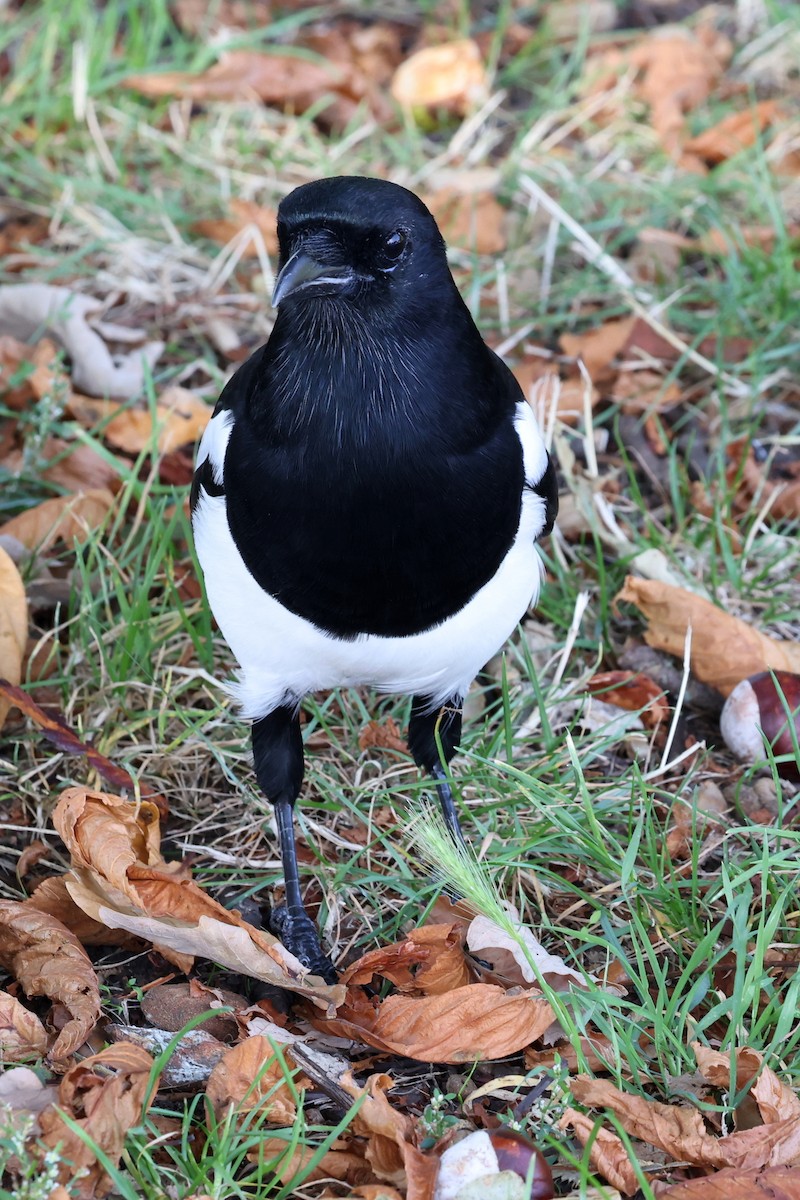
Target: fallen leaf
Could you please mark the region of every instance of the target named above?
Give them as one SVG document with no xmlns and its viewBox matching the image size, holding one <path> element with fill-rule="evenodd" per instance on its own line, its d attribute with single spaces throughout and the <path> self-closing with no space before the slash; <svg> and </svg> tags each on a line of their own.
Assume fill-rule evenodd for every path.
<svg viewBox="0 0 800 1200">
<path fill-rule="evenodd" d="M 15 563 L 5 549 L 0 546 L 0 676 L 14 685 L 19 684 L 22 676 L 22 665 L 27 645 L 28 627 L 28 610 L 24 584 Z M 4 724 L 11 704 L 4 696 L 0 696 L 0 729 Z"/>
<path fill-rule="evenodd" d="M 130 790 L 133 795 L 136 791 L 135 782 L 128 771 L 114 763 L 92 746 L 83 742 L 66 723 L 62 715 L 52 710 L 46 711 L 24 690 L 0 678 L 0 703 L 7 702 L 9 706 L 14 706 L 35 722 L 45 737 L 63 753 L 85 756 L 89 764 L 110 785 L 121 790 Z M 160 816 L 165 817 L 168 801 L 145 783 L 139 783 L 139 792 L 143 799 L 151 800 L 158 807 Z"/>
<path fill-rule="evenodd" d="M 63 1005 L 71 1016 L 59 1034 L 50 1052 L 50 1058 L 56 1061 L 67 1057 L 84 1042 L 97 1023 L 101 1010 L 98 980 L 89 958 L 75 935 L 58 920 L 21 902 L 0 899 L 0 962 L 18 981 L 28 996 L 44 996 Z"/>
<path fill-rule="evenodd" d="M 67 891 L 79 907 L 93 919 L 111 928 L 124 930 L 153 943 L 165 953 L 206 957 L 235 971 L 298 992 L 326 1010 L 332 1008 L 344 994 L 340 985 L 330 986 L 308 973 L 274 936 L 249 924 L 235 911 L 226 910 L 188 877 L 188 868 L 182 863 L 168 863 L 161 857 L 158 808 L 148 800 L 134 804 L 119 797 L 83 788 L 71 788 L 62 793 L 51 819 L 72 855 L 73 870 L 66 878 Z"/>
<path fill-rule="evenodd" d="M 653 413 L 662 413 L 670 411 L 680 402 L 682 393 L 676 382 L 667 382 L 654 370 L 620 370 L 610 392 L 611 399 L 627 414 Z"/>
<path fill-rule="evenodd" d="M 488 88 L 488 78 L 477 42 L 467 38 L 422 49 L 411 55 L 397 67 L 391 83 L 391 94 L 404 109 L 449 107 L 463 116 L 484 97 Z"/>
<path fill-rule="evenodd" d="M 478 915 L 472 920 L 466 934 L 466 942 L 470 951 L 481 959 L 488 960 L 495 976 L 499 976 L 507 987 L 535 983 L 542 977 L 553 990 L 566 990 L 570 981 L 584 985 L 584 976 L 567 966 L 562 958 L 548 953 L 530 930 L 520 923 L 518 911 L 508 904 L 509 918 L 517 928 L 517 940 L 486 916 Z"/>
<path fill-rule="evenodd" d="M 529 991 L 511 992 L 494 985 L 478 983 L 458 987 L 446 993 L 418 998 L 392 994 L 376 1005 L 357 988 L 349 988 L 346 1000 L 334 1018 L 325 1020 L 310 1013 L 309 1020 L 321 1031 L 359 1040 L 384 1051 L 389 1051 L 422 1061 L 459 1063 L 503 1057 L 516 1052 L 541 1036 L 554 1020 L 553 1011 L 544 998 Z"/>
<path fill-rule="evenodd" d="M 88 323 L 88 317 L 102 309 L 103 302 L 64 287 L 35 282 L 0 286 L 0 330 L 24 341 L 40 334 L 43 329 L 48 329 L 70 355 L 72 380 L 75 387 L 92 395 L 130 397 L 140 393 L 144 385 L 145 366 L 154 367 L 165 347 L 163 342 L 149 342 L 124 357 L 112 356 L 104 340 Z"/>
<path fill-rule="evenodd" d="M 743 437 L 732 442 L 725 448 L 729 464 L 726 470 L 726 480 L 730 489 L 735 492 L 734 505 L 738 512 L 748 512 L 756 505 L 760 508 L 770 502 L 766 519 L 781 520 L 797 520 L 800 516 L 800 478 L 790 472 L 796 465 L 793 461 L 784 479 L 776 469 L 777 478 L 771 478 L 765 473 L 764 466 L 757 461 L 751 441 Z"/>
<path fill-rule="evenodd" d="M 94 429 L 102 423 L 102 436 L 110 444 L 128 454 L 138 454 L 155 442 L 159 454 L 168 454 L 183 446 L 197 441 L 211 418 L 213 409 L 201 398 L 189 390 L 178 386 L 167 388 L 159 397 L 154 410 L 74 395 L 70 399 L 68 406 L 70 413 L 84 427 Z"/>
<path fill-rule="evenodd" d="M 694 154 L 711 165 L 716 165 L 727 160 L 755 143 L 762 132 L 782 117 L 778 101 L 767 99 L 756 103 L 748 110 L 729 114 L 704 132 L 688 140 L 683 147 L 686 152 Z"/>
<path fill-rule="evenodd" d="M 772 639 L 744 621 L 724 611 L 709 601 L 683 588 L 665 583 L 628 576 L 616 600 L 634 604 L 649 622 L 644 636 L 647 644 L 679 657 L 683 657 L 687 630 L 692 625 L 691 668 L 693 675 L 726 695 L 743 679 L 759 672 L 771 669 L 800 672 L 800 644 Z"/>
<path fill-rule="evenodd" d="M 541 359 L 528 359 L 517 365 L 513 372 L 526 398 L 537 413 L 543 413 L 547 418 L 552 410 L 560 421 L 573 427 L 583 421 L 587 407 L 591 413 L 600 400 L 600 391 L 586 382 L 582 377 L 560 378 L 558 371 L 553 367 L 543 363 Z"/>
<path fill-rule="evenodd" d="M 645 727 L 653 729 L 669 720 L 670 706 L 663 690 L 648 676 L 642 673 L 628 670 L 617 670 L 598 673 L 591 677 L 586 686 L 588 692 L 599 697 L 605 702 L 629 711 L 639 711 Z"/>
<path fill-rule="evenodd" d="M 224 245 L 231 241 L 249 227 L 254 227 L 260 234 L 268 254 L 273 255 L 278 254 L 277 223 L 277 210 L 271 207 L 264 207 L 254 202 L 232 197 L 228 206 L 232 215 L 224 218 L 198 220 L 191 226 L 192 232 Z M 259 246 L 252 238 L 243 249 L 242 255 L 245 259 L 259 256 Z"/>
<path fill-rule="evenodd" d="M 389 749 L 403 753 L 408 753 L 408 745 L 394 719 L 390 717 L 382 722 L 371 720 L 364 726 L 359 734 L 358 743 L 361 750 L 373 748 Z"/>
<path fill-rule="evenodd" d="M 112 1182 L 92 1148 L 65 1123 L 59 1110 L 65 1111 L 115 1167 L 119 1161 L 128 1129 L 140 1123 L 147 1109 L 148 1087 L 153 1061 L 150 1055 L 140 1047 L 123 1043 L 105 1049 L 70 1068 L 60 1082 L 57 1105 L 40 1114 L 41 1140 L 44 1146 L 53 1149 L 60 1147 L 60 1177 L 63 1183 L 71 1180 L 75 1197 L 87 1198 L 106 1196 L 112 1189 Z M 86 1174 L 77 1174 L 83 1168 Z"/>
<path fill-rule="evenodd" d="M 605 382 L 614 376 L 613 362 L 622 352 L 628 343 L 636 322 L 635 316 L 610 320 L 600 326 L 580 334 L 565 333 L 560 336 L 559 343 L 562 352 L 573 359 L 581 358 L 593 383 L 597 384 Z"/>
<path fill-rule="evenodd" d="M 42 465 L 38 473 L 40 478 L 56 484 L 70 492 L 85 492 L 102 488 L 117 490 L 124 467 L 122 463 L 102 456 L 90 446 L 82 443 L 71 443 L 54 436 L 48 436 L 38 451 L 38 459 Z M 2 466 L 11 473 L 22 471 L 25 455 L 24 449 L 15 449 L 3 458 Z"/>
<path fill-rule="evenodd" d="M 115 502 L 114 494 L 105 487 L 63 496 L 54 497 L 40 503 L 5 522 L 0 528 L 0 536 L 7 535 L 15 538 L 29 549 L 45 554 L 59 539 L 71 547 L 74 541 L 83 543 L 93 530 L 101 526 L 108 516 Z"/>
<path fill-rule="evenodd" d="M 569 1081 L 572 1095 L 580 1103 L 590 1107 L 611 1109 L 630 1135 L 658 1148 L 679 1162 L 687 1162 L 695 1166 L 721 1169 L 726 1167 L 749 1168 L 792 1164 L 800 1155 L 800 1117 L 795 1116 L 720 1137 L 708 1132 L 700 1111 L 686 1107 L 665 1104 L 621 1091 L 608 1081 L 578 1076 Z"/>
<path fill-rule="evenodd" d="M 270 53 L 243 49 L 222 52 L 217 63 L 201 74 L 170 72 L 128 76 L 121 82 L 123 86 L 151 97 L 174 96 L 200 101 L 233 101 L 259 99 L 269 105 L 279 106 L 300 114 L 326 94 L 336 90 L 345 82 L 342 69 L 321 59 L 314 60 L 291 53 Z"/>
<path fill-rule="evenodd" d="M 46 1030 L 36 1015 L 26 1008 L 15 998 L 4 991 L 0 991 L 0 1057 L 5 1061 L 17 1061 L 29 1057 L 40 1058 L 46 1056 L 49 1040 Z"/>
<path fill-rule="evenodd" d="M 66 875 L 45 878 L 23 903 L 28 907 L 50 915 L 66 926 L 77 938 L 82 945 L 110 945 L 134 949 L 142 946 L 142 941 L 120 930 L 114 930 L 92 919 L 77 906 L 66 889 Z"/>
<path fill-rule="evenodd" d="M 339 1081 L 341 1087 L 360 1103 L 351 1125 L 352 1132 L 368 1139 L 365 1155 L 377 1178 L 405 1187 L 407 1200 L 431 1200 L 439 1165 L 437 1156 L 424 1154 L 414 1143 L 415 1127 L 410 1117 L 401 1113 L 390 1104 L 384 1092 L 395 1085 L 390 1076 L 383 1074 L 371 1075 L 362 1089 L 347 1071 Z"/>
<path fill-rule="evenodd" d="M 440 230 L 448 245 L 464 248 L 478 254 L 501 254 L 508 244 L 505 234 L 506 211 L 490 192 L 461 192 L 453 187 L 446 187 L 425 195 L 425 202 L 435 218 Z"/>
<path fill-rule="evenodd" d="M 659 1192 L 659 1200 L 800 1200 L 800 1172 L 796 1166 L 781 1166 L 761 1169 L 726 1169 L 669 1187 Z"/>
<path fill-rule="evenodd" d="M 369 951 L 344 971 L 340 978 L 343 985 L 370 985 L 374 975 L 378 975 L 393 982 L 401 991 L 427 995 L 440 994 L 471 983 L 472 975 L 462 948 L 459 929 L 452 925 L 428 925 L 412 930 L 402 942 Z"/>
<path fill-rule="evenodd" d="M 782 1081 L 769 1067 L 765 1066 L 763 1054 L 745 1046 L 735 1051 L 735 1090 L 740 1091 L 752 1082 L 750 1094 L 755 1101 L 765 1124 L 776 1122 L 787 1118 L 800 1119 L 800 1099 L 794 1089 Z M 696 1041 L 692 1045 L 701 1072 L 714 1086 L 726 1091 L 731 1088 L 731 1053 L 716 1051 Z"/>
<path fill-rule="evenodd" d="M 597 1120 L 591 1116 L 568 1106 L 559 1120 L 559 1128 L 565 1130 L 572 1129 L 583 1147 L 590 1143 L 589 1162 L 591 1169 L 605 1179 L 625 1195 L 630 1196 L 639 1191 L 639 1182 L 624 1144 L 616 1133 L 602 1126 L 596 1130 Z"/>
<path fill-rule="evenodd" d="M 233 1105 L 241 1112 L 249 1112 L 256 1108 L 268 1124 L 281 1126 L 292 1125 L 296 1116 L 296 1106 L 286 1076 L 292 1065 L 286 1049 L 287 1062 L 285 1067 L 267 1037 L 253 1036 L 226 1051 L 211 1073 L 206 1089 L 207 1098 L 213 1107 L 218 1119 L 222 1119 L 228 1106 Z"/>
</svg>

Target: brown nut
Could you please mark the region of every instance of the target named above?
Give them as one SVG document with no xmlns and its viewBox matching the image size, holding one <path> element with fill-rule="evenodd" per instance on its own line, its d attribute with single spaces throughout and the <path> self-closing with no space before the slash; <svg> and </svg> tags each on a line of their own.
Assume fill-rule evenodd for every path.
<svg viewBox="0 0 800 1200">
<path fill-rule="evenodd" d="M 793 721 L 795 737 L 800 736 L 800 675 L 784 671 L 766 672 L 756 674 L 740 682 L 729 695 L 722 710 L 720 724 L 723 737 L 730 750 L 740 759 L 747 762 L 767 762 L 765 739 L 771 746 L 775 756 L 792 755 L 787 761 L 777 763 L 777 770 L 782 777 L 791 780 L 800 780 L 800 764 L 797 759 L 790 721 Z M 791 719 L 787 717 L 787 706 L 793 715 Z"/>
<path fill-rule="evenodd" d="M 489 1138 L 497 1157 L 498 1171 L 513 1171 L 523 1179 L 527 1179 L 533 1159 L 529 1200 L 550 1200 L 554 1195 L 553 1181 L 550 1166 L 539 1149 L 531 1139 L 521 1132 L 508 1127 L 501 1127 L 489 1132 Z"/>
</svg>

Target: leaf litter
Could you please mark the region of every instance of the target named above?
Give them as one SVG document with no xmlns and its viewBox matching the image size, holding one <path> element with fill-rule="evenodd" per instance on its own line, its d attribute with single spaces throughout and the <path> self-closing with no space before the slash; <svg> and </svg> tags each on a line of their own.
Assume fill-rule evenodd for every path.
<svg viewBox="0 0 800 1200">
<path fill-rule="evenodd" d="M 0 553 L 1 717 L 13 703 L 59 751 L 82 756 L 123 797 L 75 786 L 61 796 L 56 820 L 72 861 L 66 874 L 45 878 L 33 861 L 33 894 L 6 913 L 2 961 L 12 981 L 0 996 L 0 1041 L 6 1054 L 39 1055 L 63 1072 L 61 1094 L 21 1105 L 47 1114 L 37 1127 L 89 1170 L 74 1195 L 102 1195 L 112 1186 L 100 1164 L 57 1111 L 76 1118 L 113 1163 L 119 1160 L 126 1130 L 144 1119 L 153 1059 L 175 1036 L 153 1006 L 146 1025 L 100 1023 L 95 946 L 136 951 L 169 979 L 214 959 L 237 981 L 254 979 L 300 997 L 289 1015 L 267 994 L 248 1010 L 233 1000 L 233 1047 L 207 1034 L 182 1036 L 160 1086 L 202 1088 L 218 1112 L 260 1113 L 267 1125 L 262 1153 L 282 1155 L 275 1175 L 289 1182 L 312 1153 L 276 1136 L 295 1119 L 295 1089 L 316 1096 L 301 1048 L 325 1055 L 324 1093 L 357 1108 L 347 1131 L 321 1156 L 308 1179 L 342 1181 L 333 1194 L 431 1199 L 447 1134 L 431 1138 L 419 1087 L 408 1102 L 408 1062 L 440 1064 L 442 1086 L 461 1064 L 504 1075 L 508 1056 L 532 1072 L 548 1070 L 559 1105 L 545 1125 L 585 1148 L 596 1174 L 626 1196 L 640 1188 L 627 1146 L 597 1113 L 614 1111 L 660 1196 L 796 1195 L 797 1094 L 748 1046 L 731 1055 L 697 1044 L 698 1066 L 709 1088 L 746 1093 L 726 1132 L 685 1100 L 664 1104 L 620 1087 L 619 1047 L 591 1026 L 572 1045 L 560 1039 L 550 1001 L 535 986 L 533 962 L 557 996 L 585 979 L 520 925 L 516 937 L 474 912 L 433 917 L 349 962 L 337 991 L 307 980 L 264 930 L 223 906 L 191 880 L 191 862 L 164 858 L 159 827 L 171 801 L 162 782 L 139 780 L 94 749 L 79 725 L 20 691 L 27 660 L 26 562 Z M 54 562 L 67 562 L 124 500 L 122 481 L 152 451 L 161 482 L 188 481 L 191 451 L 212 410 L 191 371 L 143 401 L 143 383 L 151 368 L 170 356 L 152 313 L 116 322 L 113 292 L 98 300 L 79 278 L 67 285 L 7 283 L 0 291 L 0 363 L 8 412 L 0 431 L 0 464 L 23 476 L 31 437 L 24 420 L 39 406 L 53 405 L 55 428 L 41 444 L 42 477 L 63 493 L 7 517 L 1 533 Z M 606 546 L 629 553 L 625 480 L 605 425 L 620 418 L 620 441 L 647 463 L 656 496 L 671 455 L 683 453 L 681 422 L 730 364 L 747 362 L 757 343 L 754 336 L 694 335 L 662 313 L 641 312 L 631 289 L 613 314 L 591 295 L 546 345 L 521 340 L 508 352 L 521 383 L 550 426 L 568 486 L 588 484 L 589 500 L 561 544 L 571 561 L 600 521 Z M 484 31 L 463 39 L 387 20 L 313 23 L 268 52 L 216 46 L 217 63 L 204 73 L 154 71 L 126 80 L 131 91 L 194 101 L 188 124 L 209 107 L 234 103 L 270 105 L 289 122 L 306 112 L 320 129 L 343 130 L 363 112 L 395 136 L 403 121 L 440 136 L 493 100 L 490 61 L 529 47 L 533 31 L 522 14 L 493 49 Z M 775 177 L 792 171 L 791 106 L 782 96 L 751 99 L 731 73 L 731 30 L 704 12 L 696 23 L 590 43 L 580 102 L 596 105 L 588 122 L 574 109 L 547 151 L 559 167 L 611 130 L 630 129 L 630 104 L 681 173 L 722 172 L 761 142 Z M 800 670 L 789 623 L 767 630 L 745 608 L 733 613 L 670 575 L 637 578 L 639 560 L 619 595 L 618 620 L 637 613 L 657 658 L 631 670 L 613 653 L 584 672 L 584 691 L 641 717 L 646 754 L 661 753 L 668 732 L 684 739 L 680 668 L 689 641 L 687 693 L 701 682 L 722 693 L 764 666 Z M 224 368 L 252 344 L 251 321 L 255 274 L 275 249 L 273 190 L 247 182 L 190 232 L 223 248 L 216 265 L 239 292 L 216 298 L 185 262 L 177 291 L 190 316 L 164 297 L 161 278 L 134 281 L 185 338 L 188 324 L 210 332 Z M 481 176 L 474 151 L 460 159 L 457 138 L 451 160 L 424 173 L 422 190 L 456 253 L 487 257 L 519 247 L 521 225 L 497 162 Z M 676 211 L 673 228 L 637 230 L 629 288 L 688 271 L 721 271 L 732 246 L 773 254 L 776 228 L 742 221 L 699 232 Z M 741 552 L 753 510 L 778 537 L 797 515 L 793 459 L 762 455 L 750 436 L 724 446 L 733 498 L 725 529 Z M 705 763 L 724 788 L 704 779 L 686 802 L 679 769 L 666 776 L 672 807 L 664 845 L 672 871 L 715 849 L 714 822 L 728 820 L 730 781 L 741 777 L 714 748 Z M 360 749 L 397 758 L 406 751 L 400 728 L 390 719 L 363 730 Z M 705 483 L 701 466 L 694 494 L 713 520 L 728 500 Z M 6 226 L 9 253 L 20 258 L 21 238 L 47 245 L 47 231 Z M 236 3 L 190 19 L 244 29 Z M 715 122 L 710 115 L 716 97 L 733 98 L 736 111 Z M 472 1108 L 472 1122 L 498 1120 L 499 1102 Z M 113 1043 L 102 1055 L 86 1057 L 98 1032 Z M 289 1026 L 279 1055 L 273 1017 Z M 599 423 L 593 448 L 585 423 L 592 412 Z M 648 1144 L 668 1159 L 654 1170 Z M 537 879 L 532 886 L 544 908 L 549 900 Z M 662 684 L 671 664 L 679 683 Z M 482 1196 L 503 1184 L 484 1180 Z M 560 1194 L 576 1181 L 564 1174 Z"/>
</svg>

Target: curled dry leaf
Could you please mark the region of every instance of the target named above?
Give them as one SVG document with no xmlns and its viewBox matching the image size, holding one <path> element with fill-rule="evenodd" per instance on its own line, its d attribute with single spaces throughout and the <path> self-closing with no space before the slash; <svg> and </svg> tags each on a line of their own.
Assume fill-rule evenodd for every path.
<svg viewBox="0 0 800 1200">
<path fill-rule="evenodd" d="M 342 1088 L 361 1104 L 352 1121 L 351 1132 L 368 1139 L 365 1155 L 377 1178 L 406 1188 L 407 1200 L 432 1200 L 438 1165 L 438 1158 L 421 1152 L 414 1143 L 415 1127 L 410 1117 L 401 1113 L 390 1104 L 385 1094 L 395 1083 L 390 1076 L 383 1074 L 371 1075 L 362 1089 L 348 1072 L 339 1081 Z"/>
<path fill-rule="evenodd" d="M 47 1051 L 49 1040 L 46 1030 L 34 1013 L 27 1009 L 17 1000 L 6 992 L 0 990 L 0 1057 L 5 1061 L 17 1061 L 29 1057 L 44 1057 Z"/>
<path fill-rule="evenodd" d="M 542 1035 L 554 1020 L 553 1010 L 544 998 L 529 991 L 509 992 L 498 986 L 479 983 L 458 987 L 446 993 L 418 998 L 392 994 L 377 1005 L 357 988 L 349 987 L 346 1001 L 332 1021 L 310 1016 L 312 1023 L 320 1030 L 363 1041 L 372 1046 L 426 1062 L 456 1063 L 504 1057 L 523 1048 Z"/>
<path fill-rule="evenodd" d="M 205 1093 L 219 1119 L 230 1104 L 245 1113 L 257 1108 L 269 1124 L 281 1126 L 292 1125 L 296 1116 L 296 1107 L 286 1073 L 292 1065 L 288 1051 L 284 1049 L 286 1067 L 282 1063 L 269 1039 L 261 1036 L 253 1036 L 226 1051 L 211 1073 Z"/>
<path fill-rule="evenodd" d="M 15 563 L 5 549 L 0 546 L 0 678 L 6 679 L 13 685 L 20 684 L 22 665 L 27 643 L 28 627 L 28 611 L 24 584 Z M 4 696 L 0 696 L 0 729 L 4 723 L 11 704 Z"/>
<path fill-rule="evenodd" d="M 411 931 L 402 942 L 369 951 L 349 967 L 341 976 L 341 982 L 346 985 L 364 985 L 370 983 L 374 975 L 379 975 L 395 984 L 401 991 L 427 995 L 441 994 L 470 983 L 472 978 L 471 971 L 463 951 L 458 926 L 452 925 L 427 925 Z"/>
<path fill-rule="evenodd" d="M 687 153 L 694 154 L 712 166 L 725 161 L 754 144 L 761 133 L 780 118 L 781 110 L 777 101 L 769 99 L 758 102 L 743 112 L 731 113 L 710 128 L 686 142 L 684 148 Z"/>
<path fill-rule="evenodd" d="M 361 750 L 369 749 L 373 747 L 393 750 L 403 753 L 409 752 L 407 743 L 394 719 L 390 717 L 381 722 L 369 720 L 359 733 L 358 743 Z"/>
<path fill-rule="evenodd" d="M 562 958 L 548 953 L 531 931 L 521 924 L 518 912 L 509 905 L 509 916 L 517 927 L 518 939 L 513 937 L 487 917 L 479 915 L 474 918 L 467 931 L 466 940 L 469 950 L 480 958 L 489 961 L 495 975 L 500 977 L 507 986 L 525 985 L 537 982 L 537 971 L 554 990 L 565 990 L 571 980 L 583 986 L 584 977 L 566 965 Z"/>
<path fill-rule="evenodd" d="M 0 528 L 0 535 L 9 535 L 14 537 L 29 549 L 43 553 L 49 550 L 59 539 L 71 546 L 74 541 L 84 542 L 92 530 L 102 525 L 114 505 L 115 497 L 108 488 L 94 488 L 71 495 L 54 497 L 38 504 L 4 523 Z"/>
<path fill-rule="evenodd" d="M 251 100 L 255 97 L 267 104 L 302 112 L 326 94 L 337 89 L 344 81 L 342 72 L 338 67 L 320 59 L 315 61 L 292 54 L 268 53 L 249 50 L 223 51 L 217 63 L 201 74 L 177 72 L 129 76 L 122 82 L 124 86 L 151 97 L 171 95 L 201 101 L 224 101 Z"/>
<path fill-rule="evenodd" d="M 448 107 L 463 115 L 478 103 L 487 92 L 488 78 L 477 43 L 468 38 L 418 50 L 399 65 L 391 82 L 392 95 L 402 107 L 411 109 L 419 107 Z"/>
<path fill-rule="evenodd" d="M 155 440 L 159 454 L 167 454 L 196 441 L 205 429 L 213 410 L 204 400 L 189 390 L 176 385 L 167 389 L 159 396 L 155 409 L 125 406 L 109 401 L 73 395 L 68 404 L 70 413 L 84 428 L 93 429 L 102 422 L 102 436 L 114 447 L 128 454 L 138 454 Z"/>
<path fill-rule="evenodd" d="M 58 1109 L 64 1110 L 115 1166 L 120 1159 L 127 1130 L 142 1121 L 153 1059 L 142 1047 L 122 1043 L 107 1048 L 72 1067 L 64 1076 L 59 1087 L 57 1106 L 46 1110 L 40 1116 L 43 1144 L 50 1149 L 61 1145 L 62 1162 L 60 1177 L 63 1183 L 69 1179 L 77 1184 L 76 1197 L 105 1196 L 111 1189 L 112 1183 L 91 1147 L 66 1125 Z M 84 1167 L 87 1173 L 79 1178 L 75 1172 Z"/>
<path fill-rule="evenodd" d="M 18 981 L 28 996 L 44 996 L 63 1005 L 71 1016 L 59 1034 L 50 1052 L 52 1060 L 65 1059 L 84 1042 L 100 1017 L 100 1000 L 98 980 L 93 967 L 76 936 L 55 918 L 16 901 L 0 900 L 0 962 Z"/>
<path fill-rule="evenodd" d="M 54 917 L 72 931 L 82 945 L 111 945 L 126 948 L 141 948 L 142 942 L 121 930 L 112 930 L 89 917 L 73 901 L 66 888 L 66 877 L 62 875 L 47 878 L 40 883 L 29 898 L 23 902 L 27 906 Z"/>
<path fill-rule="evenodd" d="M 183 863 L 167 863 L 160 854 L 160 830 L 157 806 L 145 800 L 136 805 L 119 797 L 74 787 L 61 794 L 52 821 L 70 851 L 75 869 L 66 878 L 67 891 L 79 907 L 93 919 L 112 928 L 121 928 L 174 954 L 207 957 L 237 972 L 299 992 L 324 1009 L 331 1009 L 343 997 L 342 986 L 329 986 L 307 972 L 273 935 L 249 925 L 237 912 L 224 909 L 188 877 L 188 869 Z"/>
<path fill-rule="evenodd" d="M 155 366 L 165 346 L 161 341 L 148 343 L 121 359 L 118 355 L 113 358 L 104 340 L 88 323 L 88 317 L 102 309 L 102 302 L 64 287 L 35 282 L 0 286 L 0 329 L 24 341 L 37 335 L 46 327 L 64 347 L 72 361 L 72 379 L 75 387 L 92 395 L 130 397 L 140 393 L 144 384 L 144 365 Z"/>
<path fill-rule="evenodd" d="M 770 669 L 800 672 L 800 644 L 772 639 L 744 621 L 724 611 L 709 601 L 683 588 L 665 583 L 628 576 L 616 600 L 633 603 L 649 621 L 645 637 L 647 644 L 682 658 L 688 629 L 692 627 L 691 668 L 694 677 L 716 688 L 726 696 L 743 678 Z"/>
<path fill-rule="evenodd" d="M 720 1169 L 730 1167 L 754 1169 L 758 1167 L 777 1166 L 793 1163 L 800 1155 L 800 1116 L 793 1116 L 731 1134 L 720 1138 L 709 1132 L 699 1110 L 664 1104 L 620 1091 L 611 1082 L 579 1076 L 572 1080 L 570 1085 L 573 1096 L 580 1103 L 591 1107 L 612 1109 L 629 1134 L 659 1148 L 677 1161 L 690 1163 L 695 1166 Z"/>
<path fill-rule="evenodd" d="M 800 1118 L 800 1097 L 768 1067 L 764 1066 L 763 1054 L 746 1046 L 735 1052 L 735 1088 L 740 1091 L 752 1082 L 750 1094 L 757 1104 L 763 1122 L 767 1124 L 789 1118 Z M 731 1057 L 729 1053 L 716 1051 L 696 1041 L 692 1046 L 701 1072 L 708 1081 L 721 1090 L 728 1090 L 731 1086 Z"/>
<path fill-rule="evenodd" d="M 581 334 L 563 333 L 559 339 L 559 345 L 564 354 L 576 359 L 582 359 L 593 383 L 605 383 L 615 374 L 614 361 L 622 352 L 628 343 L 638 318 L 631 316 L 607 321 L 602 325 Z"/>
<path fill-rule="evenodd" d="M 642 673 L 628 670 L 617 670 L 598 673 L 591 677 L 586 686 L 590 694 L 599 696 L 605 702 L 629 711 L 639 711 L 646 728 L 654 728 L 670 719 L 670 706 L 663 690 L 648 676 Z"/>
<path fill-rule="evenodd" d="M 800 1172 L 796 1166 L 782 1166 L 763 1169 L 725 1169 L 716 1173 L 680 1183 L 659 1192 L 659 1200 L 800 1200 Z"/>
<path fill-rule="evenodd" d="M 639 1183 L 624 1144 L 616 1133 L 604 1127 L 594 1130 L 597 1122 L 593 1117 L 573 1108 L 566 1108 L 559 1121 L 559 1128 L 566 1130 L 571 1128 L 582 1145 L 590 1144 L 589 1161 L 592 1170 L 610 1183 L 626 1196 L 631 1196 L 639 1190 Z"/>
</svg>

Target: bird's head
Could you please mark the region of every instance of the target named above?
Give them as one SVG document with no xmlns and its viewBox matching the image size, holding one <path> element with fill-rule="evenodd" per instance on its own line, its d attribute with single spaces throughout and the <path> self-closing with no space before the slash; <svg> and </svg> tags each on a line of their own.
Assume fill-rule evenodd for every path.
<svg viewBox="0 0 800 1200">
<path fill-rule="evenodd" d="M 323 298 L 344 301 L 348 308 L 367 305 L 373 314 L 408 297 L 433 299 L 440 288 L 454 288 L 447 263 L 444 242 L 432 216 L 420 199 L 408 190 L 384 180 L 359 177 L 335 177 L 300 186 L 282 201 L 278 211 L 279 271 L 273 295 L 274 306 L 288 309 L 302 306 L 303 311 Z"/>
</svg>

